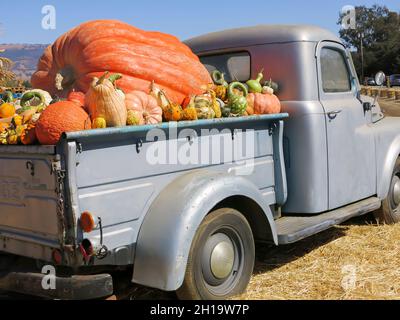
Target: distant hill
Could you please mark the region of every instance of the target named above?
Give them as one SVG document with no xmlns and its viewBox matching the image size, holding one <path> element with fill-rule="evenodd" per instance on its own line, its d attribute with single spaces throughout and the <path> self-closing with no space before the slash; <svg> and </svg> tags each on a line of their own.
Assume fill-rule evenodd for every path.
<svg viewBox="0 0 400 320">
<path fill-rule="evenodd" d="M 0 44 L 0 49 L 5 49 L 6 51 L 0 55 L 8 58 L 15 62 L 13 70 L 20 79 L 26 80 L 30 80 L 31 75 L 35 72 L 38 60 L 41 56 L 48 45 L 42 44 Z"/>
</svg>

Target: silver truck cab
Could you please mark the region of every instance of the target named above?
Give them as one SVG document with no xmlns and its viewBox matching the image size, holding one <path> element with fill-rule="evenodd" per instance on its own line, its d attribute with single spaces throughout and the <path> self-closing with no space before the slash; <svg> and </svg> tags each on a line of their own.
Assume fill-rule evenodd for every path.
<svg viewBox="0 0 400 320">
<path fill-rule="evenodd" d="M 223 70 L 231 79 L 238 76 L 240 81 L 254 76 L 263 68 L 267 79 L 271 78 L 278 83 L 280 88 L 278 95 L 282 103 L 282 110 L 291 116 L 285 121 L 284 140 L 285 159 L 288 187 L 288 199 L 282 209 L 283 213 L 315 214 L 338 208 L 374 195 L 384 198 L 388 191 L 388 184 L 397 156 L 388 155 L 388 145 L 382 145 L 382 126 L 390 126 L 391 134 L 386 133 L 384 140 L 394 141 L 399 132 L 400 122 L 396 119 L 384 119 L 377 103 L 373 109 L 365 108 L 364 102 L 368 102 L 368 98 L 359 96 L 360 87 L 350 54 L 345 48 L 338 37 L 324 29 L 312 26 L 298 26 L 263 25 L 254 27 L 222 31 L 198 37 L 186 42 L 205 64 Z M 396 149 L 393 153 L 400 154 L 399 144 L 395 144 L 390 147 Z"/>
</svg>

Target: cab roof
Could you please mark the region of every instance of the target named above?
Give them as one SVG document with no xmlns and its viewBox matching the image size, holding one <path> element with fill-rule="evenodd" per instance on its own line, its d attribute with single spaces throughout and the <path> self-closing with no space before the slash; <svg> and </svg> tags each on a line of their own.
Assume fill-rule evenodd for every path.
<svg viewBox="0 0 400 320">
<path fill-rule="evenodd" d="M 329 31 L 320 27 L 311 25 L 258 25 L 256 26 L 232 29 L 210 33 L 186 40 L 185 42 L 194 52 L 198 53 L 208 51 L 212 51 L 220 49 L 237 48 L 272 43 L 299 42 L 299 41 L 310 42 L 317 42 L 326 40 L 341 43 L 341 41 L 336 35 Z"/>
</svg>

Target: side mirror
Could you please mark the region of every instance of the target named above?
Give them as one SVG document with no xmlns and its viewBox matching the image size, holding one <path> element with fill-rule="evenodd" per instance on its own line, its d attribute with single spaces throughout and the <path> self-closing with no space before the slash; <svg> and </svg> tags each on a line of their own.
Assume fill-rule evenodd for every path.
<svg viewBox="0 0 400 320">
<path fill-rule="evenodd" d="M 373 107 L 370 102 L 364 102 L 363 105 L 364 113 L 370 111 L 371 111 L 372 107 Z"/>
<path fill-rule="evenodd" d="M 380 71 L 375 75 L 375 82 L 377 86 L 382 86 L 385 82 L 386 80 L 386 76 L 384 72 Z"/>
</svg>

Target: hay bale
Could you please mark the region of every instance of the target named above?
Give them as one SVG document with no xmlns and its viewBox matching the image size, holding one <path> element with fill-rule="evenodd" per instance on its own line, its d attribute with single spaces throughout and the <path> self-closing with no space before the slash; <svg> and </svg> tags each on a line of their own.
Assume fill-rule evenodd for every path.
<svg viewBox="0 0 400 320">
<path fill-rule="evenodd" d="M 235 298 L 244 299 L 274 299 L 279 300 L 288 299 L 295 300 L 314 299 L 318 300 L 337 299 L 362 299 L 366 300 L 379 299 L 400 299 L 400 225 L 378 225 L 372 221 L 367 224 L 364 220 L 358 223 L 339 226 L 293 245 L 265 249 L 265 253 L 260 258 L 256 265 L 255 274 L 251 280 L 247 293 Z"/>
<path fill-rule="evenodd" d="M 387 98 L 388 96 L 388 90 L 386 89 L 381 89 L 379 94 L 381 98 Z"/>
<path fill-rule="evenodd" d="M 388 98 L 393 99 L 395 99 L 395 92 L 397 92 L 393 89 L 389 89 L 388 92 Z"/>
</svg>

